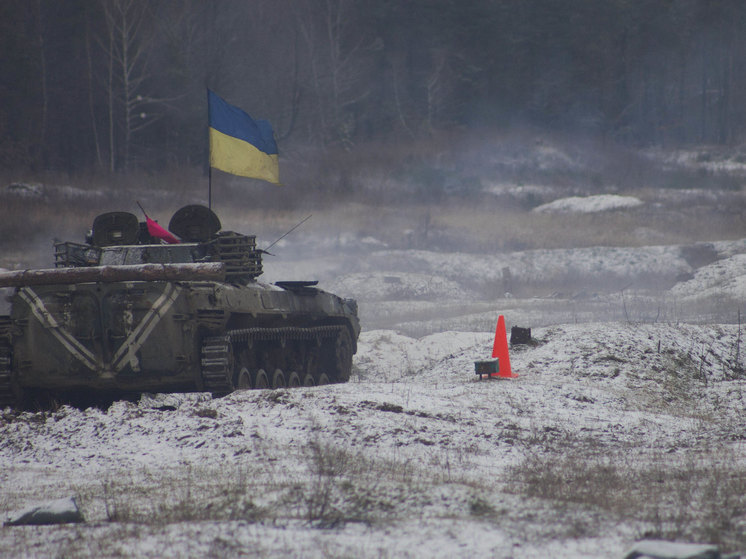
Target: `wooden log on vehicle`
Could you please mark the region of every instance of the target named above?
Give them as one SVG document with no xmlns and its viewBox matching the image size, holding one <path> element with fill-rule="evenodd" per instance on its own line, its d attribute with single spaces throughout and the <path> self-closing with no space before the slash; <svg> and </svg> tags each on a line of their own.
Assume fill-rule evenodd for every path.
<svg viewBox="0 0 746 559">
<path fill-rule="evenodd" d="M 67 284 L 97 282 L 109 283 L 124 281 L 223 281 L 225 277 L 225 265 L 221 262 L 210 262 L 206 263 L 190 263 L 168 264 L 154 263 L 131 265 L 118 265 L 28 270 L 23 270 L 0 273 L 0 287 L 17 287 L 31 285 Z"/>
</svg>

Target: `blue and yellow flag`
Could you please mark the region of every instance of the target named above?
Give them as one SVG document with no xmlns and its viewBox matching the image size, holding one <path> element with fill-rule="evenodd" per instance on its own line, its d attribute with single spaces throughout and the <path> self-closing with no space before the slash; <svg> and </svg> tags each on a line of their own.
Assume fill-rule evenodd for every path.
<svg viewBox="0 0 746 559">
<path fill-rule="evenodd" d="M 278 151 L 270 122 L 263 120 L 254 120 L 245 112 L 239 108 L 229 104 L 213 92 L 208 89 L 209 130 L 210 150 L 210 166 L 235 175 L 261 179 L 279 185 Z"/>
</svg>

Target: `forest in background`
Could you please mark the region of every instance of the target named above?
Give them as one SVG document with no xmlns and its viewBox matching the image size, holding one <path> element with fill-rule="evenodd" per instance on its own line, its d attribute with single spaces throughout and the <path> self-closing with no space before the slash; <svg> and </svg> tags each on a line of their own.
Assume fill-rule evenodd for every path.
<svg viewBox="0 0 746 559">
<path fill-rule="evenodd" d="M 307 145 L 354 152 L 364 146 L 386 146 L 389 150 L 437 134 L 461 133 L 479 128 L 503 129 L 525 124 L 633 146 L 679 146 L 689 144 L 739 144 L 746 136 L 746 3 L 734 0 L 269 0 L 4 0 L 0 5 L 0 166 L 5 169 L 70 173 L 148 171 L 207 165 L 206 86 L 258 118 L 268 119 L 274 126 L 281 151 Z"/>
</svg>

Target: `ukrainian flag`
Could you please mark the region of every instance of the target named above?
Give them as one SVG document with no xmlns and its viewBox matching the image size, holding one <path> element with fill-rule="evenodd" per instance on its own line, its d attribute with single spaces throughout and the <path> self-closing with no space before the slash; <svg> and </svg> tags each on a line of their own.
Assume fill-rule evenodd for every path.
<svg viewBox="0 0 746 559">
<path fill-rule="evenodd" d="M 210 166 L 235 175 L 261 179 L 279 185 L 278 151 L 270 122 L 263 120 L 254 120 L 245 112 L 239 108 L 229 104 L 213 92 L 208 89 L 209 132 L 210 150 Z"/>
</svg>

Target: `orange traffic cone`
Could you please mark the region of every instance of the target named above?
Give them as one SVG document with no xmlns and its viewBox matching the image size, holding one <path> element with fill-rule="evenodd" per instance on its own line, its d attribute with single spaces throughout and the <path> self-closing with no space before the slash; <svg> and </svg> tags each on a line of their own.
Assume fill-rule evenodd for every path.
<svg viewBox="0 0 746 559">
<path fill-rule="evenodd" d="M 503 378 L 515 378 L 519 375 L 512 373 L 511 369 L 504 316 L 500 315 L 498 319 L 492 355 L 493 358 L 498 358 L 499 368 L 497 376 Z"/>
</svg>

